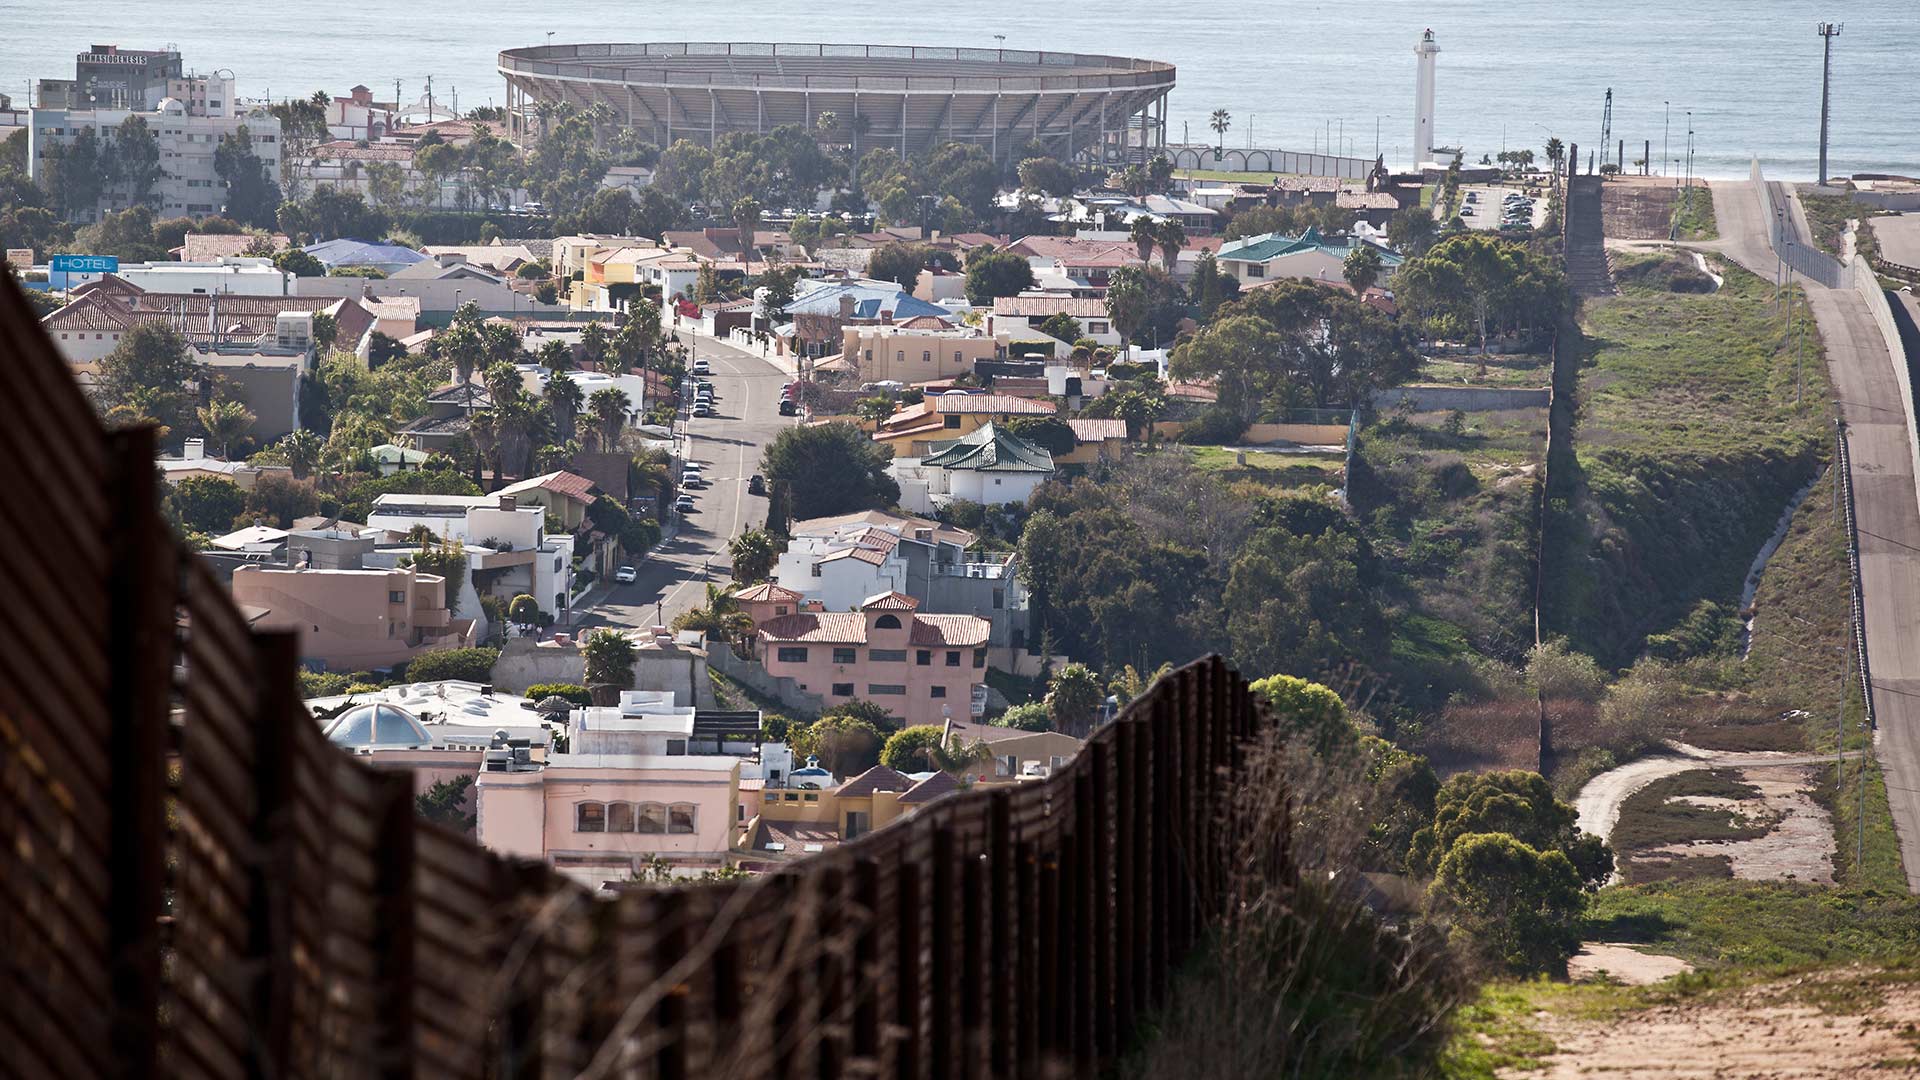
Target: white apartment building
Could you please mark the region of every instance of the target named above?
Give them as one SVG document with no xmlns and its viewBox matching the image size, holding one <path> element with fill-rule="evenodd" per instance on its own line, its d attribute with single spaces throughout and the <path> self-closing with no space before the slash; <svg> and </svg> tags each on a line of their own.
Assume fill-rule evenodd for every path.
<svg viewBox="0 0 1920 1080">
<path fill-rule="evenodd" d="M 215 153 L 223 138 L 246 126 L 256 153 L 270 176 L 279 176 L 280 122 L 264 112 L 243 116 L 231 115 L 230 98 L 208 98 L 224 102 L 221 111 L 230 115 L 195 115 L 184 102 L 172 97 L 161 101 L 154 112 L 102 109 L 68 109 L 36 108 L 31 110 L 28 143 L 29 178 L 44 182 L 52 147 L 70 145 L 89 127 L 103 140 L 111 138 L 122 122 L 134 115 L 143 117 L 158 145 L 162 175 L 154 190 L 156 217 L 201 217 L 216 214 L 226 205 L 226 185 L 214 167 Z M 103 194 L 94 212 L 82 216 L 89 221 L 97 220 L 102 212 L 123 210 L 132 204 L 126 190 L 110 190 Z"/>
<path fill-rule="evenodd" d="M 421 524 L 441 538 L 461 541 L 467 551 L 471 571 L 507 571 L 487 576 L 489 593 L 504 602 L 523 592 L 534 597 L 543 611 L 558 617 L 569 610 L 574 588 L 572 565 L 573 536 L 546 532 L 546 509 L 536 506 L 521 507 L 511 494 L 474 495 L 384 494 L 376 498 L 367 520 L 368 527 L 402 535 Z"/>
</svg>

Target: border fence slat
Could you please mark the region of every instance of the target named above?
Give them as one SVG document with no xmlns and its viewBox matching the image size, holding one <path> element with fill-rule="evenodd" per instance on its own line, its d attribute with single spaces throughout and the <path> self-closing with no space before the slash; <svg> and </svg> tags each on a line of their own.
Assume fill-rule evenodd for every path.
<svg viewBox="0 0 1920 1080">
<path fill-rule="evenodd" d="M 296 637 L 250 630 L 211 573 L 172 541 L 158 512 L 150 432 L 105 433 L 12 285 L 1 285 L 0 444 L 20 451 L 10 493 L 54 498 L 77 538 L 67 552 L 24 551 L 20 576 L 30 598 L 62 579 L 72 623 L 57 638 L 24 617 L 0 624 L 0 928 L 15 945 L 5 960 L 10 1007 L 0 1011 L 0 1058 L 19 1076 L 439 1077 L 533 1080 L 566 1077 L 1010 1077 L 1105 1072 L 1201 937 L 1229 877 L 1237 818 L 1223 812 L 1266 713 L 1221 660 L 1209 657 L 1162 678 L 1050 777 L 949 796 L 871 834 L 767 876 L 681 888 L 629 885 L 595 896 L 544 865 L 504 860 L 415 815 L 412 777 L 374 771 L 328 744 L 298 699 Z M 27 453 L 47 431 L 74 445 L 61 456 Z"/>
</svg>

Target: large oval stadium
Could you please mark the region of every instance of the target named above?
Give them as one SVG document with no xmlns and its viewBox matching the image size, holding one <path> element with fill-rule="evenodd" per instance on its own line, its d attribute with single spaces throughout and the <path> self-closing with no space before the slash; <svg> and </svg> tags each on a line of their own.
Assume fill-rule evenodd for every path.
<svg viewBox="0 0 1920 1080">
<path fill-rule="evenodd" d="M 1165 98 L 1174 85 L 1175 68 L 1167 63 L 1119 57 L 1032 51 L 901 46 L 769 43 L 550 44 L 499 53 L 498 68 L 508 84 L 508 108 L 516 134 L 537 132 L 539 103 L 607 104 L 623 122 L 663 147 L 683 138 L 708 143 L 730 132 L 763 132 L 784 124 L 820 131 L 822 114 L 831 113 L 832 135 L 864 150 L 884 145 L 912 155 L 948 141 L 976 144 L 1006 161 L 1035 142 L 1062 159 L 1114 162 L 1145 159 L 1165 146 Z"/>
</svg>

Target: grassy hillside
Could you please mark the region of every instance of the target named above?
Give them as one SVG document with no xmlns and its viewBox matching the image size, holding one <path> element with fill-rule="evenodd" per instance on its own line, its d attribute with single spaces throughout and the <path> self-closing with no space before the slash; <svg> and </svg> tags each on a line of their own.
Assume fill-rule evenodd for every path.
<svg viewBox="0 0 1920 1080">
<path fill-rule="evenodd" d="M 1582 316 L 1582 365 L 1569 527 L 1557 530 L 1548 587 L 1547 625 L 1611 667 L 1625 666 L 1639 655 L 1648 636 L 1678 626 L 1706 599 L 1734 609 L 1746 569 L 1796 491 L 1812 478 L 1830 452 L 1829 392 L 1818 335 L 1805 334 L 1803 355 L 1798 356 L 1768 282 L 1728 266 L 1723 289 L 1709 294 L 1679 293 L 1627 282 L 1618 296 L 1589 304 Z"/>
</svg>

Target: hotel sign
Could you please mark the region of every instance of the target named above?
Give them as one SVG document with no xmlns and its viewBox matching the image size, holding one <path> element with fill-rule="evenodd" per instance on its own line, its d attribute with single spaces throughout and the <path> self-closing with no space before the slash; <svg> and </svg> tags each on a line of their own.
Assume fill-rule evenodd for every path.
<svg viewBox="0 0 1920 1080">
<path fill-rule="evenodd" d="M 82 273 L 117 273 L 119 269 L 119 261 L 117 257 L 67 254 L 58 254 L 51 257 L 49 267 L 51 272 Z"/>
</svg>

